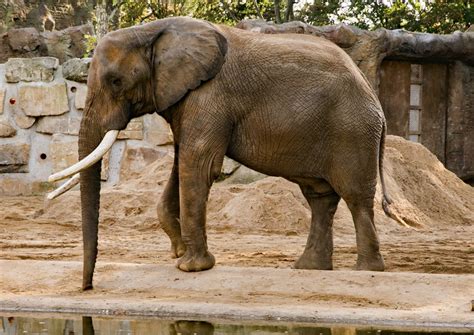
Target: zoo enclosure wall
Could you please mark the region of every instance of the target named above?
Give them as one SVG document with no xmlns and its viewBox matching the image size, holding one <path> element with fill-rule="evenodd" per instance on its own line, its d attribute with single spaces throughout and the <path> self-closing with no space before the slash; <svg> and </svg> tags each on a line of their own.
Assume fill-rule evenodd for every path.
<svg viewBox="0 0 474 335">
<path fill-rule="evenodd" d="M 356 62 L 378 93 L 388 121 L 388 133 L 401 136 L 421 143 L 430 149 L 446 167 L 468 182 L 474 181 L 474 33 L 457 33 L 445 36 L 391 31 L 368 32 L 349 26 L 314 27 L 298 22 L 276 25 L 260 21 L 242 21 L 238 27 L 264 33 L 305 33 L 325 37 L 340 45 Z M 7 50 L 8 60 L 0 66 L 0 194 L 12 195 L 42 193 L 55 186 L 45 182 L 50 173 L 61 170 L 77 161 L 77 137 L 87 90 L 85 83 L 90 59 L 75 58 L 74 52 L 58 57 L 36 57 L 48 55 L 56 56 L 62 50 L 47 46 L 55 41 L 44 37 L 45 32 L 30 34 L 32 28 L 9 30 L 0 42 L 0 50 Z M 167 122 L 155 115 L 148 115 L 130 122 L 104 160 L 102 178 L 106 183 L 113 184 L 120 179 L 122 160 L 152 161 L 172 152 L 172 138 Z M 59 39 L 67 44 L 62 46 L 71 50 L 82 50 L 79 35 L 83 37 L 88 27 L 55 32 L 59 36 L 76 36 Z M 46 47 L 34 49 L 35 43 L 43 43 Z"/>
</svg>

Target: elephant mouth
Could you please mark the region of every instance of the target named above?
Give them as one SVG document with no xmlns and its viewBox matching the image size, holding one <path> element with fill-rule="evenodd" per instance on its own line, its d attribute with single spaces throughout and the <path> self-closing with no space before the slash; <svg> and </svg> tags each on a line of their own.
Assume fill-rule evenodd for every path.
<svg viewBox="0 0 474 335">
<path fill-rule="evenodd" d="M 79 183 L 79 173 L 93 165 L 101 159 L 110 149 L 117 138 L 119 131 L 117 130 L 109 130 L 106 134 L 98 146 L 87 156 L 75 164 L 63 170 L 52 175 L 48 179 L 49 182 L 55 182 L 72 176 L 72 178 L 58 188 L 47 195 L 47 199 L 51 200 L 66 192 Z"/>
</svg>

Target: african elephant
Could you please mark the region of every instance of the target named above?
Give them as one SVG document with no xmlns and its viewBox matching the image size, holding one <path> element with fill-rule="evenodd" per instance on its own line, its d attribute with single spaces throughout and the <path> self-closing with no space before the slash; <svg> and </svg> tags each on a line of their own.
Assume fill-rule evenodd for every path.
<svg viewBox="0 0 474 335">
<path fill-rule="evenodd" d="M 333 269 L 332 259 L 333 247 L 332 222 L 339 200 L 343 197 L 351 211 L 355 225 L 358 257 L 357 269 L 383 271 L 384 265 L 374 221 L 374 199 L 378 170 L 382 181 L 384 210 L 391 215 L 382 172 L 383 156 L 386 127 L 383 111 L 376 95 L 363 75 L 347 54 L 333 43 L 319 37 L 289 34 L 269 35 L 250 32 L 184 17 L 174 17 L 115 31 L 106 35 L 97 46 L 89 70 L 87 99 L 79 135 L 79 163 L 51 177 L 51 182 L 80 172 L 83 241 L 84 247 L 83 289 L 91 289 L 97 253 L 101 156 L 110 148 L 119 131 L 125 128 L 131 119 L 149 113 L 157 113 L 165 118 L 170 125 L 174 136 L 175 159 L 171 174 L 158 206 L 158 217 L 171 242 L 172 255 L 178 259 L 177 267 L 184 271 L 199 271 L 213 268 L 216 258 L 208 251 L 206 231 L 206 205 L 211 185 L 220 172 L 225 155 L 253 169 L 271 176 L 281 176 L 299 185 L 312 210 L 311 226 L 305 250 L 294 266 L 298 269 Z"/>
</svg>

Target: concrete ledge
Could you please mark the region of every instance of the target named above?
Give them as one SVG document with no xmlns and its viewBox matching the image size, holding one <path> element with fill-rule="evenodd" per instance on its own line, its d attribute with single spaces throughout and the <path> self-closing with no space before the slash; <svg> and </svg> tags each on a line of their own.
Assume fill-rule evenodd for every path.
<svg viewBox="0 0 474 335">
<path fill-rule="evenodd" d="M 0 311 L 21 312 L 76 313 L 86 315 L 106 315 L 147 316 L 203 320 L 216 319 L 283 322 L 324 323 L 339 323 L 356 325 L 422 327 L 469 330 L 474 328 L 473 313 L 471 309 L 474 275 L 440 275 L 405 273 L 386 273 L 343 271 L 313 271 L 265 268 L 217 267 L 209 271 L 197 273 L 184 273 L 171 266 L 143 264 L 99 263 L 96 271 L 95 290 L 87 292 L 80 292 L 81 272 L 81 262 L 1 260 L 0 267 L 2 274 L 0 278 L 1 296 Z"/>
</svg>

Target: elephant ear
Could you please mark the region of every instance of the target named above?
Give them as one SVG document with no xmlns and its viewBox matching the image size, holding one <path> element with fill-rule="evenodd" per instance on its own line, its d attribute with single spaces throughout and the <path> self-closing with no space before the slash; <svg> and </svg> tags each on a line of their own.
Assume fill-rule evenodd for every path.
<svg viewBox="0 0 474 335">
<path fill-rule="evenodd" d="M 161 112 L 179 101 L 188 91 L 196 88 L 202 83 L 214 77 L 220 70 L 224 62 L 227 49 L 227 40 L 214 26 L 206 22 L 198 20 L 181 18 L 164 29 L 153 44 L 152 64 L 155 78 L 154 86 L 157 107 Z"/>
</svg>

